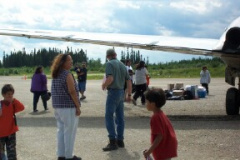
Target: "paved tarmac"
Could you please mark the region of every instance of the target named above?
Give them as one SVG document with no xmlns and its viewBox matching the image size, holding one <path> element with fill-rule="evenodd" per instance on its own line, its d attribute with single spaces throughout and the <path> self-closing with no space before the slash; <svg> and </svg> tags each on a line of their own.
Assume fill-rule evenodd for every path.
<svg viewBox="0 0 240 160">
<path fill-rule="evenodd" d="M 240 159 L 240 116 L 226 116 L 225 109 L 225 95 L 226 91 L 230 86 L 225 83 L 223 78 L 213 78 L 210 87 L 210 95 L 203 99 L 196 100 L 168 101 L 163 109 L 170 119 L 175 129 L 179 143 L 178 150 L 178 160 L 235 160 Z M 145 107 L 141 105 L 140 100 L 136 101 L 139 105 L 125 104 L 125 120 L 126 124 L 125 137 L 125 148 L 110 152 L 103 152 L 102 148 L 108 143 L 107 132 L 105 128 L 104 119 L 106 92 L 101 90 L 101 80 L 89 80 L 87 83 L 87 90 L 86 94 L 87 98 L 82 103 L 82 113 L 80 117 L 75 146 L 75 154 L 85 160 L 143 160 L 142 151 L 150 146 L 150 131 L 149 120 L 152 113 L 147 111 Z M 21 101 L 26 106 L 25 110 L 17 115 L 17 118 L 20 130 L 17 134 L 17 151 L 19 160 L 56 160 L 56 122 L 54 118 L 51 100 L 48 103 L 49 111 L 45 112 L 41 101 L 38 104 L 39 113 L 32 113 L 32 106 L 33 96 L 30 90 L 31 79 L 24 80 L 20 77 L 0 77 L 0 86 L 7 83 L 13 84 L 15 91 L 15 97 Z M 161 87 L 167 90 L 167 84 L 172 83 L 184 83 L 184 85 L 199 85 L 199 79 L 151 79 L 151 86 Z M 51 81 L 49 79 L 48 86 L 50 90 Z"/>
</svg>

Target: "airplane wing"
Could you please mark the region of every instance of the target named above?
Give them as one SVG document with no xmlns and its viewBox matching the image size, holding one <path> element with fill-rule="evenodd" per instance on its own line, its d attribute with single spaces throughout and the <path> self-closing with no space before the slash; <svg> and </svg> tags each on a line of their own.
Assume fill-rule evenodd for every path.
<svg viewBox="0 0 240 160">
<path fill-rule="evenodd" d="M 221 54 L 217 52 L 212 52 L 218 41 L 217 39 L 196 38 L 174 37 L 161 36 L 151 35 L 139 35 L 129 34 L 107 33 L 100 33 L 78 32 L 57 31 L 45 30 L 29 30 L 7 29 L 0 29 L 0 35 L 1 35 L 32 38 L 43 39 L 64 41 L 71 42 L 86 43 L 102 45 L 121 47 L 130 47 L 149 50 L 154 50 L 172 52 L 188 54 L 207 55 L 211 56 L 215 54 L 217 56 Z"/>
</svg>

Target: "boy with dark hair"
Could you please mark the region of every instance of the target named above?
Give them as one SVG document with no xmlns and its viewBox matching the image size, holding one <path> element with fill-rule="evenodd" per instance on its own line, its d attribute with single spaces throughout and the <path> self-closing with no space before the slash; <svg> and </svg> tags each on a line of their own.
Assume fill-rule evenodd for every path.
<svg viewBox="0 0 240 160">
<path fill-rule="evenodd" d="M 155 160 L 169 160 L 174 157 L 177 157 L 177 141 L 176 136 L 174 130 L 170 121 L 161 109 L 165 104 L 166 103 L 166 99 L 164 91 L 160 88 L 152 88 L 145 93 L 147 110 L 153 112 L 150 123 L 151 129 L 151 144 L 152 144 L 150 148 L 144 151 L 144 154 L 143 152 L 145 158 L 149 157 L 152 152 L 152 154 Z"/>
<path fill-rule="evenodd" d="M 17 100 L 18 99 L 13 98 L 14 90 L 13 86 L 10 84 L 5 84 L 2 89 L 2 95 L 4 99 L 5 100 L 0 101 L 1 108 L 0 121 L 0 146 L 4 148 L 6 146 L 8 160 L 15 160 L 17 159 L 16 148 L 16 132 L 18 131 L 18 127 L 16 121 L 15 113 L 22 111 L 24 108 L 23 104 Z M 3 150 L 0 151 L 3 152 Z"/>
</svg>

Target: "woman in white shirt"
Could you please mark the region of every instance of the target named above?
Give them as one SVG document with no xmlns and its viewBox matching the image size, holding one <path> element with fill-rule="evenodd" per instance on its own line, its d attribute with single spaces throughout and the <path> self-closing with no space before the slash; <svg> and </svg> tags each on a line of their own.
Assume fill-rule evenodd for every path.
<svg viewBox="0 0 240 160">
<path fill-rule="evenodd" d="M 147 84 L 146 77 L 148 74 L 148 72 L 146 68 L 145 67 L 145 63 L 144 61 L 140 61 L 135 71 L 135 81 L 136 91 L 133 97 L 133 100 L 132 101 L 134 105 L 136 105 L 136 101 L 138 97 L 142 97 L 141 98 L 142 105 L 145 105 L 145 99 L 144 92 L 145 92 L 147 88 Z"/>
<path fill-rule="evenodd" d="M 210 83 L 211 79 L 210 72 L 208 71 L 206 66 L 203 66 L 201 71 L 200 74 L 200 78 L 201 76 L 200 81 L 200 85 L 201 83 L 203 87 L 206 88 L 207 96 L 209 94 L 209 90 L 208 85 Z"/>
</svg>

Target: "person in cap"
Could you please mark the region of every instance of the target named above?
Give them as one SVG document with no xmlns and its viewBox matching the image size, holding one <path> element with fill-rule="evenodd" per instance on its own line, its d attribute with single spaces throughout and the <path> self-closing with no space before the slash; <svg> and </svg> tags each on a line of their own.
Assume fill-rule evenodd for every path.
<svg viewBox="0 0 240 160">
<path fill-rule="evenodd" d="M 87 74 L 86 62 L 82 62 L 82 67 L 77 69 L 78 70 L 75 70 L 78 76 L 78 85 L 79 91 L 81 95 L 81 96 L 80 100 L 84 100 L 86 97 L 84 94 L 84 93 L 86 90 Z"/>
<path fill-rule="evenodd" d="M 106 53 L 106 57 L 109 61 L 106 64 L 105 74 L 107 79 L 103 82 L 102 87 L 103 90 L 107 89 L 106 109 L 105 112 L 105 123 L 108 134 L 109 142 L 107 146 L 103 148 L 103 151 L 109 151 L 118 149 L 118 147 L 123 148 L 124 148 L 124 140 L 123 142 L 124 136 L 124 102 L 124 84 L 126 80 L 127 82 L 127 88 L 128 94 L 127 101 L 130 102 L 131 100 L 132 83 L 129 75 L 124 64 L 118 60 L 117 59 L 117 55 L 114 49 L 108 49 Z"/>
</svg>

